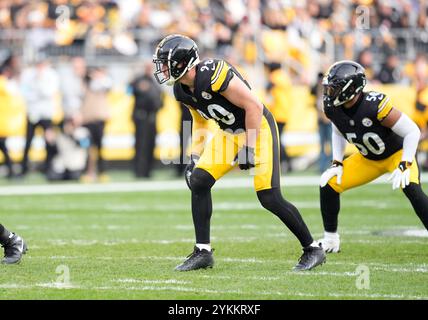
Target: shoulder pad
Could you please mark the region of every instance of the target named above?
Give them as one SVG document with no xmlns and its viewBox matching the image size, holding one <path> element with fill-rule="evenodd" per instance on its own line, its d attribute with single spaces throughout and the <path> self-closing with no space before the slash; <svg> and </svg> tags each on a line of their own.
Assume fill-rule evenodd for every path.
<svg viewBox="0 0 428 320">
<path fill-rule="evenodd" d="M 383 99 L 378 103 L 377 108 L 377 117 L 379 121 L 381 121 L 386 117 L 387 117 L 393 108 L 393 105 L 389 97 L 385 95 L 384 95 Z"/>
<path fill-rule="evenodd" d="M 230 66 L 227 62 L 223 60 L 213 59 L 204 60 L 200 63 L 199 70 L 200 73 L 199 78 L 202 83 L 201 86 L 209 89 L 214 92 L 221 92 L 225 90 L 229 82 L 233 76 L 232 70 Z"/>
</svg>

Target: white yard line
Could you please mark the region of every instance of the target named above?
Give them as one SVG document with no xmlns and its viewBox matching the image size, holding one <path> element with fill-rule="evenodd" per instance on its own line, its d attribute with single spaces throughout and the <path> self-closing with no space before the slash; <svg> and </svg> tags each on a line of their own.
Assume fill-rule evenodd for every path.
<svg viewBox="0 0 428 320">
<path fill-rule="evenodd" d="M 154 284 L 189 284 L 193 282 L 189 281 L 185 281 L 173 279 L 163 280 L 157 280 L 139 279 L 131 278 L 127 278 L 125 279 L 121 279 L 113 280 L 113 282 L 124 283 L 135 283 Z"/>
<path fill-rule="evenodd" d="M 411 263 L 395 264 L 380 263 L 374 262 L 366 262 L 362 261 L 356 262 L 331 261 L 327 256 L 327 261 L 326 265 L 333 265 L 342 266 L 354 269 L 361 265 L 365 265 L 373 270 L 389 272 L 408 273 L 412 273 L 416 272 L 423 273 L 428 273 L 428 264 L 415 264 Z M 219 257 L 215 259 L 219 262 L 230 263 L 267 264 L 276 265 L 280 263 L 294 265 L 297 260 L 287 259 L 268 259 Z M 159 260 L 179 262 L 185 258 L 185 254 L 182 256 L 145 256 L 123 257 L 110 256 L 92 257 L 93 259 L 102 260 Z M 308 276 L 324 275 L 339 276 L 353 276 L 355 271 L 339 272 L 315 271 L 303 273 L 296 273 L 285 270 L 284 274 Z M 80 259 L 85 259 L 88 257 L 82 256 L 33 256 L 29 255 L 26 259 L 53 259 L 57 260 Z"/>
<path fill-rule="evenodd" d="M 145 181 L 97 184 L 83 184 L 79 183 L 67 184 L 30 185 L 9 185 L 0 187 L 0 196 L 16 195 L 53 194 L 76 194 L 95 193 L 118 192 L 133 192 L 168 191 L 175 191 L 188 189 L 183 179 L 178 180 L 152 181 Z M 220 189 L 253 188 L 253 181 L 252 177 L 241 177 L 239 178 L 224 178 L 217 182 L 215 188 Z M 281 186 L 318 186 L 319 180 L 319 176 L 308 176 L 290 177 L 284 176 L 281 180 Z M 374 184 L 382 184 L 389 183 L 384 176 L 372 182 Z M 428 182 L 428 174 L 424 173 L 420 179 L 424 182 Z"/>
<path fill-rule="evenodd" d="M 67 284 L 61 283 L 52 282 L 50 283 L 40 283 L 32 285 L 24 285 L 12 283 L 6 284 L 0 284 L 0 289 L 31 289 L 44 288 L 65 289 L 83 289 L 83 287 L 71 284 Z"/>
<path fill-rule="evenodd" d="M 320 271 L 302 272 L 284 271 L 283 274 L 285 276 L 324 276 L 347 277 L 355 277 L 359 275 L 358 273 L 354 272 L 334 272 Z M 251 280 L 260 281 L 276 281 L 287 280 L 287 278 L 282 276 L 280 277 L 270 277 L 248 276 L 240 276 L 240 280 L 248 280 L 253 281 Z M 236 277 L 231 276 L 217 275 L 198 275 L 194 276 L 208 279 L 221 280 L 236 280 Z"/>
<path fill-rule="evenodd" d="M 349 239 L 345 242 L 350 243 L 354 243 L 373 244 L 386 244 L 390 245 L 391 243 L 391 239 L 393 239 L 393 237 L 383 237 L 386 239 L 382 240 L 360 239 L 352 240 L 354 239 Z M 427 245 L 427 241 L 421 240 L 406 240 L 398 239 L 394 241 L 397 244 L 414 244 Z"/>
<path fill-rule="evenodd" d="M 317 295 L 317 294 L 301 292 L 293 290 L 291 291 L 263 291 L 255 293 L 256 292 L 248 292 L 240 290 L 218 290 L 197 288 L 176 286 L 125 286 L 116 287 L 110 286 L 104 286 L 93 288 L 100 290 L 114 290 L 147 291 L 164 291 L 189 292 L 211 294 L 217 294 L 221 295 L 228 294 L 232 294 L 256 296 L 260 295 L 267 296 L 288 296 L 311 297 L 315 298 L 325 296 L 322 294 Z M 428 297 L 411 295 L 395 294 L 380 294 L 376 293 L 368 294 L 364 294 L 360 293 L 352 294 L 347 293 L 343 294 L 335 292 L 326 293 L 327 296 L 334 298 L 358 298 L 377 299 L 381 298 L 386 299 L 419 299 L 426 300 Z"/>
<path fill-rule="evenodd" d="M 61 246 L 73 245 L 74 246 L 89 246 L 98 245 L 111 246 L 127 244 L 153 244 L 166 245 L 186 243 L 194 243 L 194 238 L 155 239 L 141 239 L 131 238 L 133 239 L 119 240 L 75 239 L 50 239 L 45 241 L 50 245 Z M 256 234 L 247 236 L 224 236 L 220 237 L 216 236 L 211 237 L 212 241 L 218 243 L 230 242 L 241 243 L 247 243 L 256 241 L 260 241 L 260 239 L 273 238 L 277 241 L 290 240 L 292 236 L 282 229 L 278 229 L 279 232 L 271 232 L 262 236 Z M 392 237 L 379 237 L 375 239 L 353 239 L 348 237 L 354 235 L 358 236 L 365 235 L 371 235 L 371 231 L 361 232 L 363 231 L 351 232 L 346 232 L 347 238 L 345 242 L 349 244 L 360 244 L 377 245 L 381 244 L 390 245 Z M 413 244 L 426 245 L 427 241 L 423 239 L 403 239 L 401 238 L 394 241 L 398 244 Z M 255 228 L 230 228 L 214 227 L 211 229 L 215 231 L 228 230 L 248 230 L 252 231 Z M 38 249 L 48 248 L 41 243 L 37 244 Z M 44 230 L 44 228 L 36 228 L 36 230 Z M 313 234 L 319 237 L 321 237 L 321 234 Z M 265 228 L 260 228 L 260 230 L 265 230 Z"/>
<path fill-rule="evenodd" d="M 68 283 L 54 282 L 50 282 L 52 283 L 42 283 L 36 284 L 36 287 L 48 288 L 61 289 L 83 289 L 82 287 Z"/>
<path fill-rule="evenodd" d="M 185 292 L 199 294 L 221 295 L 230 294 L 243 295 L 256 297 L 260 295 L 267 296 L 289 296 L 308 297 L 313 298 L 322 297 L 326 295 L 332 298 L 348 298 L 383 299 L 420 299 L 427 300 L 428 297 L 411 295 L 398 294 L 358 293 L 353 294 L 349 293 L 344 293 L 332 292 L 324 294 L 316 294 L 297 291 L 271 291 L 251 292 L 239 290 L 218 290 L 179 286 L 180 285 L 164 285 L 171 283 L 179 283 L 172 281 L 168 282 L 164 281 L 154 282 L 145 282 L 147 283 L 151 283 L 151 285 L 136 286 L 135 284 L 140 282 L 136 279 L 120 279 L 113 282 L 125 283 L 133 283 L 132 286 L 125 285 L 113 286 L 90 286 L 66 285 L 59 283 L 43 283 L 32 285 L 23 285 L 11 283 L 7 284 L 0 284 L 0 288 L 5 289 L 24 290 L 41 288 L 52 289 L 70 289 L 89 290 L 112 291 L 154 291 L 177 292 Z M 142 281 L 141 283 L 146 283 Z"/>
<path fill-rule="evenodd" d="M 190 201 L 187 203 L 179 204 L 175 203 L 167 204 L 150 204 L 136 203 L 132 205 L 119 205 L 116 201 L 115 203 L 107 202 L 97 205 L 85 203 L 77 203 L 70 205 L 66 205 L 58 203 L 38 203 L 38 208 L 44 208 L 51 213 L 56 212 L 54 217 L 58 220 L 58 216 L 66 212 L 70 212 L 76 210 L 82 211 L 101 210 L 108 213 L 120 213 L 122 214 L 146 211 L 160 211 L 165 212 L 190 211 Z M 251 210 L 265 210 L 256 199 L 245 202 L 220 201 L 213 203 L 213 207 L 214 211 L 228 214 L 232 211 L 236 211 L 245 212 Z M 367 208 L 374 208 L 382 210 L 395 209 L 408 209 L 408 202 L 404 201 L 398 203 L 394 202 L 382 203 L 378 201 L 368 201 L 346 200 L 346 208 L 359 208 L 364 211 Z M 300 209 L 315 209 L 319 210 L 320 205 L 317 199 L 312 201 L 293 201 L 293 204 Z M 17 203 L 9 204 L 2 204 L 3 210 L 29 210 L 33 205 L 28 203 L 15 204 Z"/>
</svg>

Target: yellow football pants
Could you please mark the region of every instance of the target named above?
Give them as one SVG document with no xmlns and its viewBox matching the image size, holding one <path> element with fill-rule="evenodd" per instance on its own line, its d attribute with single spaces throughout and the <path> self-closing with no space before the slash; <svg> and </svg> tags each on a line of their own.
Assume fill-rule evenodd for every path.
<svg viewBox="0 0 428 320">
<path fill-rule="evenodd" d="M 256 191 L 269 189 L 280 186 L 279 145 L 278 131 L 275 120 L 271 114 L 265 111 L 262 120 L 260 131 L 257 139 L 255 151 L 255 167 L 249 170 L 249 173 L 254 176 L 254 186 Z M 198 168 L 205 170 L 213 176 L 217 180 L 219 179 L 237 165 L 234 160 L 238 152 L 246 142 L 245 132 L 238 134 L 232 134 L 219 129 L 213 137 L 207 144 L 196 166 Z"/>
<path fill-rule="evenodd" d="M 400 150 L 391 156 L 383 160 L 370 160 L 364 157 L 359 153 L 355 153 L 343 161 L 343 172 L 342 181 L 340 185 L 337 184 L 337 177 L 333 177 L 328 183 L 336 192 L 341 193 L 347 190 L 367 183 L 375 179 L 388 172 L 393 172 L 398 166 L 401 161 L 403 150 Z M 419 184 L 419 169 L 415 158 L 411 167 L 410 183 L 411 182 Z"/>
</svg>

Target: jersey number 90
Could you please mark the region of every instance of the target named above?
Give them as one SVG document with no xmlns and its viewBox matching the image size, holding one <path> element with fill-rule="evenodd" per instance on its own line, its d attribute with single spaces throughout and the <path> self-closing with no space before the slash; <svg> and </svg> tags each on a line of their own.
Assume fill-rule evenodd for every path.
<svg viewBox="0 0 428 320">
<path fill-rule="evenodd" d="M 233 113 L 230 112 L 223 107 L 217 104 L 212 104 L 208 105 L 207 109 L 211 117 L 207 116 L 205 113 L 200 110 L 197 110 L 202 117 L 206 119 L 208 119 L 212 118 L 216 120 L 224 123 L 227 125 L 232 125 L 235 121 L 236 119 Z"/>
</svg>

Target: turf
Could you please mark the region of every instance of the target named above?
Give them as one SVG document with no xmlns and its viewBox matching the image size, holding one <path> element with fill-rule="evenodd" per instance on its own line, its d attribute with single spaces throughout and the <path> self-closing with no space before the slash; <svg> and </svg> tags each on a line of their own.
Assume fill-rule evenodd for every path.
<svg viewBox="0 0 428 320">
<path fill-rule="evenodd" d="M 378 232 L 405 229 L 423 229 L 422 225 L 404 196 L 398 192 L 392 192 L 389 185 L 369 185 L 343 194 L 340 227 L 342 242 L 342 253 L 328 255 L 326 264 L 310 272 L 296 273 L 291 271 L 301 253 L 299 243 L 275 216 L 261 208 L 252 189 L 221 189 L 213 191 L 214 211 L 212 222 L 212 242 L 215 249 L 216 266 L 212 269 L 183 273 L 174 272 L 173 268 L 191 252 L 193 245 L 193 228 L 190 211 L 190 193 L 186 190 L 157 192 L 14 196 L 0 197 L 1 222 L 24 237 L 30 249 L 19 265 L 8 266 L 0 265 L 0 299 L 276 299 L 428 299 L 428 238 L 383 235 Z M 318 238 L 322 235 L 322 223 L 319 211 L 318 188 L 314 187 L 283 187 L 283 194 L 299 208 L 312 233 Z"/>
</svg>

